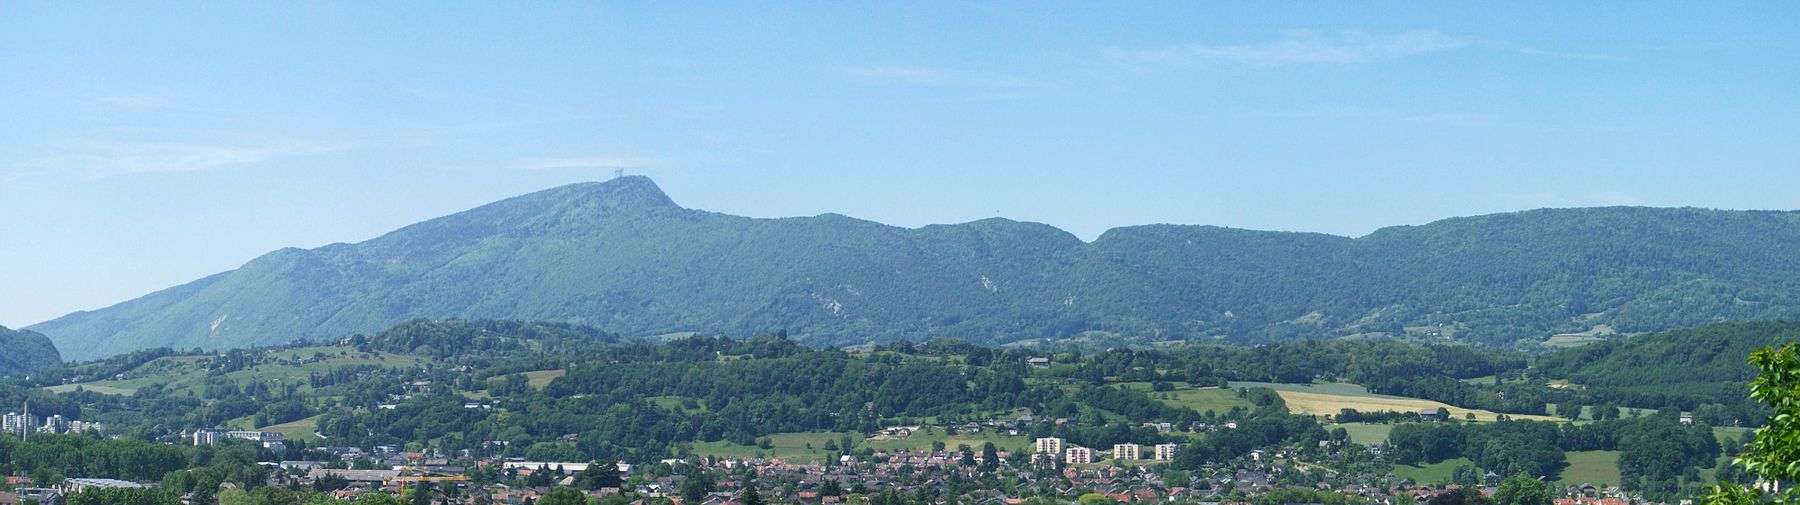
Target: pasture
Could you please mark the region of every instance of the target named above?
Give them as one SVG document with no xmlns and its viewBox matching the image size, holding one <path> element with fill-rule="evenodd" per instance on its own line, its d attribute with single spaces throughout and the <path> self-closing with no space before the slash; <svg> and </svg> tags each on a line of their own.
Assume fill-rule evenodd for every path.
<svg viewBox="0 0 1800 505">
<path fill-rule="evenodd" d="M 1436 463 L 1416 466 L 1412 465 L 1401 465 L 1397 464 L 1393 466 L 1393 472 L 1396 477 L 1410 479 L 1416 483 L 1425 484 L 1437 484 L 1444 483 L 1449 481 L 1455 468 L 1459 466 L 1473 466 L 1472 462 L 1465 458 L 1453 458 Z"/>
<path fill-rule="evenodd" d="M 1559 485 L 1580 484 L 1594 484 L 1599 486 L 1618 485 L 1621 481 L 1618 465 L 1620 451 L 1576 451 L 1565 453 L 1568 465 L 1562 472 L 1558 481 Z"/>
<path fill-rule="evenodd" d="M 1369 423 L 1339 423 L 1324 426 L 1328 429 L 1341 428 L 1345 429 L 1353 443 L 1367 445 L 1386 442 L 1390 433 L 1395 425 L 1391 424 Z"/>
<path fill-rule="evenodd" d="M 1460 408 L 1432 400 L 1375 394 L 1358 385 L 1341 383 L 1303 384 L 1292 384 L 1249 382 L 1231 382 L 1230 387 L 1263 387 L 1274 389 L 1286 403 L 1290 412 L 1333 417 L 1344 409 L 1352 409 L 1362 412 L 1415 412 L 1445 408 L 1454 418 L 1461 419 L 1472 413 L 1478 421 L 1494 421 L 1498 414 L 1487 410 Z M 1525 420 L 1559 420 L 1551 416 L 1509 415 L 1511 418 Z"/>
<path fill-rule="evenodd" d="M 546 370 L 527 372 L 524 374 L 527 380 L 528 386 L 534 389 L 541 390 L 556 378 L 564 376 L 568 373 L 566 369 L 559 369 L 555 370 Z"/>
<path fill-rule="evenodd" d="M 1153 398 L 1171 405 L 1190 408 L 1201 413 L 1210 411 L 1220 414 L 1228 412 L 1235 407 L 1251 409 L 1255 406 L 1247 399 L 1238 397 L 1236 389 L 1229 389 L 1212 387 L 1198 388 L 1182 385 L 1171 391 L 1157 392 L 1151 391 L 1151 384 L 1146 382 L 1121 383 L 1123 387 L 1145 392 Z"/>
</svg>

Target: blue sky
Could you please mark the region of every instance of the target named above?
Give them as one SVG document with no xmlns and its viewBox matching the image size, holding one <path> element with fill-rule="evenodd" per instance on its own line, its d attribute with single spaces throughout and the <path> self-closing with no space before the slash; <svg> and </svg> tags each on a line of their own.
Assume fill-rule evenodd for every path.
<svg viewBox="0 0 1800 505">
<path fill-rule="evenodd" d="M 310 2 L 292 6 L 42 2 L 0 6 L 0 287 L 0 324 L 18 327 L 79 309 L 97 308 L 229 268 L 278 247 L 361 241 L 408 223 L 562 183 L 608 178 L 614 168 L 652 176 L 682 205 L 756 217 L 836 212 L 908 227 L 1000 216 L 1051 223 L 1090 239 L 1111 226 L 1171 222 L 1360 235 L 1384 225 L 1421 223 L 1444 217 L 1552 206 L 1635 205 L 1800 209 L 1800 8 L 1788 3 L 1507 3 L 1474 11 L 1404 3 L 860 3 L 676 4 Z"/>
</svg>

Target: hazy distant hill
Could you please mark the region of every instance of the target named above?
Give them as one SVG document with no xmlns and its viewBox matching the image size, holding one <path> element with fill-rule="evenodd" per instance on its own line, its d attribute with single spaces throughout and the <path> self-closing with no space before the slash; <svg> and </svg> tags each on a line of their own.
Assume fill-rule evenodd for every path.
<svg viewBox="0 0 1800 505">
<path fill-rule="evenodd" d="M 12 330 L 0 325 L 0 349 L 5 349 L 0 354 L 0 374 L 18 374 L 50 367 L 60 366 L 61 357 L 49 338 L 39 333 L 23 330 Z"/>
<path fill-rule="evenodd" d="M 831 214 L 804 218 L 754 219 L 680 208 L 645 177 L 552 188 L 424 222 L 363 243 L 275 251 L 240 268 L 100 310 L 77 313 L 34 326 L 75 359 L 156 346 L 220 348 L 371 332 L 417 316 L 568 321 L 631 335 L 684 331 L 747 332 L 784 329 L 803 341 L 833 343 L 947 335 L 990 343 L 1106 330 L 1128 338 L 1161 339 L 1215 336 L 1256 339 L 1433 329 L 1464 339 L 1500 343 L 1609 324 L 1621 331 L 1646 331 L 1721 320 L 1800 315 L 1800 213 L 1639 208 L 1543 210 L 1451 219 L 1425 225 L 1385 228 L 1362 238 L 1193 226 L 1153 225 L 1113 229 L 1090 244 L 1051 226 L 998 219 L 907 229 Z"/>
</svg>

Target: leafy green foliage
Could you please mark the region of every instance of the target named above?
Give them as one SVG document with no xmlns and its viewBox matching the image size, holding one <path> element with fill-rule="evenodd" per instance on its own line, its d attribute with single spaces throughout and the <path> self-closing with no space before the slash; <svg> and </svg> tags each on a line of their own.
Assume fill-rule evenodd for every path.
<svg viewBox="0 0 1800 505">
<path fill-rule="evenodd" d="M 363 243 L 276 251 L 236 269 L 110 307 L 35 325 L 72 357 L 82 360 L 151 346 L 229 348 L 372 332 L 415 317 L 511 318 L 588 324 L 621 334 L 648 335 L 685 331 L 744 334 L 785 328 L 802 342 L 838 344 L 951 335 L 986 343 L 1101 332 L 1146 339 L 1224 337 L 1252 341 L 1373 333 L 1452 334 L 1458 339 L 1502 344 L 1605 324 L 1632 333 L 1715 321 L 1800 316 L 1800 213 L 1635 208 L 1556 209 L 1450 219 L 1425 225 L 1386 228 L 1361 238 L 1156 224 L 1110 230 L 1090 244 L 1051 226 L 998 219 L 906 229 L 834 215 L 784 219 L 751 219 L 680 208 L 644 177 L 553 188 L 417 224 Z"/>
<path fill-rule="evenodd" d="M 470 321 L 457 319 L 441 320 L 418 319 L 394 326 L 376 335 L 366 347 L 394 353 L 416 354 L 439 358 L 480 353 L 501 353 L 524 350 L 533 345 L 556 347 L 565 342 L 581 345 L 618 342 L 618 337 L 591 327 L 561 323 L 484 320 Z M 353 341 L 361 342 L 360 337 L 353 337 Z"/>
<path fill-rule="evenodd" d="M 1665 412 L 1637 418 L 1608 420 L 1582 424 L 1521 421 L 1475 424 L 1450 423 L 1434 424 L 1408 424 L 1395 426 L 1388 436 L 1397 461 L 1403 464 L 1434 463 L 1458 457 L 1467 458 L 1484 470 L 1503 475 L 1517 474 L 1554 479 L 1566 466 L 1566 451 L 1622 450 L 1619 466 L 1625 489 L 1663 498 L 1677 494 L 1684 484 L 1695 484 L 1687 477 L 1692 469 L 1713 467 L 1722 450 L 1711 428 L 1703 425 L 1682 426 L 1674 412 Z"/>
<path fill-rule="evenodd" d="M 1749 361 L 1762 371 L 1751 384 L 1751 397 L 1768 405 L 1775 413 L 1768 425 L 1758 429 L 1754 440 L 1739 459 L 1740 465 L 1768 480 L 1792 482 L 1800 480 L 1800 347 L 1790 345 L 1777 349 L 1762 349 L 1752 354 Z"/>
<path fill-rule="evenodd" d="M 1800 346 L 1790 344 L 1778 347 L 1760 349 L 1751 354 L 1748 360 L 1759 372 L 1750 385 L 1750 396 L 1768 406 L 1773 412 L 1767 425 L 1757 430 L 1754 438 L 1732 463 L 1764 482 L 1794 482 L 1800 479 Z M 1756 490 L 1745 486 L 1742 482 L 1722 482 L 1713 488 L 1704 501 L 1707 505 L 1746 505 L 1764 502 L 1766 498 Z M 1800 491 L 1790 487 L 1773 498 L 1775 502 L 1788 504 L 1800 502 Z"/>
<path fill-rule="evenodd" d="M 1551 505 L 1555 497 L 1547 485 L 1532 477 L 1523 474 L 1519 474 L 1508 478 L 1501 482 L 1493 497 L 1496 505 Z"/>
<path fill-rule="evenodd" d="M 1534 365 L 1539 372 L 1549 377 L 1564 378 L 1586 387 L 1592 401 L 1648 408 L 1674 408 L 1708 415 L 1708 421 L 1722 425 L 1755 424 L 1765 410 L 1748 398 L 1746 384 L 1756 375 L 1756 369 L 1744 361 L 1756 349 L 1800 340 L 1800 321 L 1768 321 L 1717 324 L 1639 336 L 1624 341 L 1601 343 L 1553 353 L 1542 358 Z"/>
<path fill-rule="evenodd" d="M 163 490 L 154 488 L 138 489 L 118 489 L 103 488 L 99 489 L 91 489 L 69 495 L 64 502 L 68 505 L 181 505 L 182 501 L 178 496 Z"/>
<path fill-rule="evenodd" d="M 47 469 L 66 476 L 103 477 L 130 480 L 159 481 L 168 473 L 185 468 L 194 460 L 191 448 L 165 445 L 130 439 L 106 440 L 74 435 L 34 435 L 27 441 L 20 441 L 15 438 L 0 437 L 0 453 L 5 455 L 14 472 L 29 473 Z"/>
<path fill-rule="evenodd" d="M 584 505 L 588 502 L 585 496 L 579 491 L 573 488 L 561 487 L 557 487 L 552 489 L 537 501 L 538 505 Z"/>
<path fill-rule="evenodd" d="M 1520 473 L 1535 476 L 1553 476 L 1560 472 L 1566 458 L 1558 445 L 1558 426 L 1551 423 L 1529 422 L 1502 422 L 1487 424 L 1405 424 L 1396 426 L 1389 436 L 1396 453 L 1396 461 L 1403 464 L 1434 463 L 1457 457 L 1468 458 L 1482 468 L 1504 475 Z"/>
</svg>

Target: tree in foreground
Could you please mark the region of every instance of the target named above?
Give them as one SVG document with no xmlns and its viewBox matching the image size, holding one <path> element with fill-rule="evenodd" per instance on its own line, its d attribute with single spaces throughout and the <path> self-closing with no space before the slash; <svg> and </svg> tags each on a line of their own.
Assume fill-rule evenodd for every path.
<svg viewBox="0 0 1800 505">
<path fill-rule="evenodd" d="M 389 494 L 376 492 L 378 493 L 367 493 L 360 495 L 354 503 L 356 505 L 404 505 L 401 500 Z"/>
<path fill-rule="evenodd" d="M 1493 497 L 1495 502 L 1499 505 L 1552 505 L 1554 498 L 1548 485 L 1524 474 L 1518 474 L 1505 480 L 1500 484 Z"/>
<path fill-rule="evenodd" d="M 547 493 L 541 499 L 536 502 L 540 505 L 585 505 L 587 502 L 586 497 L 579 491 L 573 488 L 563 487 L 558 487 L 551 490 Z"/>
<path fill-rule="evenodd" d="M 1733 462 L 1748 474 L 1764 482 L 1800 483 L 1800 345 L 1790 344 L 1775 348 L 1764 348 L 1753 352 L 1748 360 L 1758 371 L 1758 376 L 1749 383 L 1750 397 L 1769 406 L 1772 412 L 1765 425 L 1757 429 L 1753 439 Z M 1703 501 L 1707 505 L 1747 505 L 1765 503 L 1800 504 L 1800 492 L 1790 488 L 1773 495 L 1767 495 L 1742 483 L 1722 482 L 1713 487 Z"/>
<path fill-rule="evenodd" d="M 761 496 L 754 482 L 748 484 L 744 493 L 739 497 L 743 505 L 765 505 L 765 502 Z"/>
<path fill-rule="evenodd" d="M 1480 491 L 1473 487 L 1461 487 L 1457 489 L 1438 494 L 1429 500 L 1425 505 L 1495 505 L 1495 501 L 1483 495 Z"/>
<path fill-rule="evenodd" d="M 63 503 L 70 505 L 181 505 L 181 500 L 177 496 L 164 490 L 153 488 L 134 489 L 114 488 L 107 489 L 92 489 L 70 494 Z"/>
</svg>

